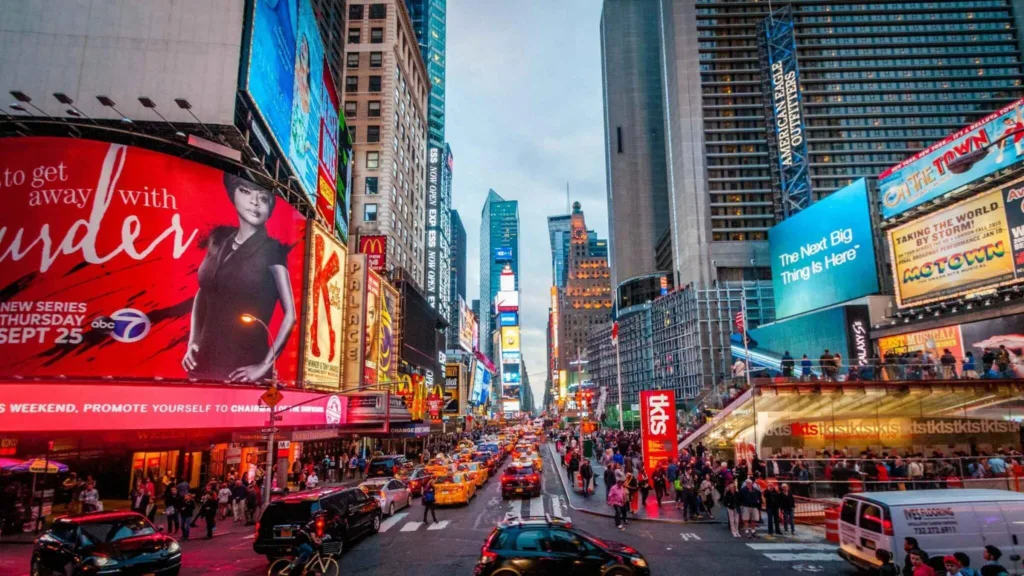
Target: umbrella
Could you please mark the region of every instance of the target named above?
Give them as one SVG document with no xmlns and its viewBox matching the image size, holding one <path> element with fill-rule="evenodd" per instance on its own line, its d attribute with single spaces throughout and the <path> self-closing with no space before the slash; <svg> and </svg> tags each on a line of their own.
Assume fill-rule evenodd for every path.
<svg viewBox="0 0 1024 576">
<path fill-rule="evenodd" d="M 64 473 L 70 469 L 67 465 L 51 460 L 48 461 L 43 458 L 35 458 L 30 460 L 21 461 L 6 459 L 0 460 L 0 470 L 11 472 L 52 473 Z"/>
</svg>

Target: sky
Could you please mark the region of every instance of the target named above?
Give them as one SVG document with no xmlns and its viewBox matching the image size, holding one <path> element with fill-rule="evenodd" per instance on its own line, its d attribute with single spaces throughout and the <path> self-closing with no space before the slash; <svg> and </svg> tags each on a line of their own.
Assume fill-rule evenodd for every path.
<svg viewBox="0 0 1024 576">
<path fill-rule="evenodd" d="M 572 200 L 581 202 L 588 226 L 606 239 L 608 230 L 599 29 L 601 6 L 600 0 L 447 0 L 446 135 L 454 156 L 452 207 L 458 211 L 467 231 L 467 301 L 479 297 L 480 214 L 489 188 L 508 200 L 518 200 L 520 217 L 520 289 L 523 356 L 537 405 L 542 404 L 546 369 L 546 325 L 552 279 L 547 217 L 566 213 L 566 183 Z"/>
</svg>

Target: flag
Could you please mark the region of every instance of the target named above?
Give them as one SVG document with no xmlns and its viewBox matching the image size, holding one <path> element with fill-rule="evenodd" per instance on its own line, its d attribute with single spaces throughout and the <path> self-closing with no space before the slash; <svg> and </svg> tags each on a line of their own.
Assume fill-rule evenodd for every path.
<svg viewBox="0 0 1024 576">
<path fill-rule="evenodd" d="M 736 327 L 739 332 L 745 332 L 745 315 L 743 310 L 737 312 L 734 318 L 734 323 Z"/>
<path fill-rule="evenodd" d="M 611 336 L 613 343 L 617 343 L 618 335 L 618 326 L 617 321 L 613 323 L 611 334 Z"/>
</svg>

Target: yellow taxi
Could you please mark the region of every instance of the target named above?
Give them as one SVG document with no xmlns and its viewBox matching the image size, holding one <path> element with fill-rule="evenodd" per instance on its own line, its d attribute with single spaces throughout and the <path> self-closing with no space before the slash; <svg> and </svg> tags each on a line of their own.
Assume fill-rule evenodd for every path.
<svg viewBox="0 0 1024 576">
<path fill-rule="evenodd" d="M 460 462 L 468 462 L 472 460 L 473 456 L 474 448 L 461 448 L 455 459 Z"/>
<path fill-rule="evenodd" d="M 479 462 L 467 462 L 465 463 L 460 463 L 457 468 L 458 471 L 467 473 L 469 477 L 475 484 L 477 488 L 481 488 L 489 478 L 489 473 L 487 467 Z"/>
<path fill-rule="evenodd" d="M 466 472 L 458 471 L 460 472 L 451 472 L 441 476 L 434 482 L 436 504 L 440 505 L 461 504 L 468 504 L 470 500 L 476 493 L 476 485 Z"/>
<path fill-rule="evenodd" d="M 466 449 L 472 450 L 475 447 L 473 442 L 469 440 L 464 439 L 458 443 L 457 447 L 460 451 Z"/>
<path fill-rule="evenodd" d="M 449 462 L 443 458 L 435 458 L 430 460 L 424 465 L 427 472 L 436 477 L 446 475 L 449 471 Z"/>
</svg>

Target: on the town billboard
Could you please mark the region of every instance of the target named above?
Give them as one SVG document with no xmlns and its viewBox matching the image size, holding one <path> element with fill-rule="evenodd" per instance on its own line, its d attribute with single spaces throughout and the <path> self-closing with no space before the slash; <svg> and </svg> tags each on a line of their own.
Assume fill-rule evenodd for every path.
<svg viewBox="0 0 1024 576">
<path fill-rule="evenodd" d="M 675 460 L 678 456 L 678 445 L 675 394 L 673 390 L 646 390 L 640 392 L 640 410 L 642 451 L 645 470 L 655 470 L 659 464 Z"/>
<path fill-rule="evenodd" d="M 366 317 L 364 347 L 364 362 L 363 385 L 374 384 L 378 381 L 378 362 L 380 351 L 380 302 L 382 298 L 382 279 L 377 273 L 369 271 L 366 286 Z"/>
<path fill-rule="evenodd" d="M 325 51 L 310 0 L 253 0 L 249 28 L 248 58 L 243 60 L 242 90 L 249 96 L 257 113 L 268 128 L 271 137 L 281 151 L 311 203 L 316 207 L 318 194 L 331 194 L 330 206 L 334 206 L 337 189 L 338 141 L 339 118 L 337 98 L 331 73 L 325 59 Z"/>
<path fill-rule="evenodd" d="M 314 223 L 310 228 L 310 246 L 308 262 L 306 305 L 304 328 L 303 380 L 305 384 L 318 387 L 339 388 L 341 379 L 343 332 L 343 300 L 346 278 L 347 250 L 331 233 Z"/>
<path fill-rule="evenodd" d="M 939 211 L 891 229 L 888 233 L 897 304 L 901 307 L 948 299 L 975 291 L 1024 281 L 1024 178 L 1007 185 L 979 194 Z"/>
<path fill-rule="evenodd" d="M 969 183 L 1024 159 L 1024 132 L 1024 119 L 1022 115 L 1023 100 L 1019 100 L 993 113 L 881 173 L 879 177 L 878 186 L 882 202 L 882 218 L 890 218 L 921 204 L 936 199 Z"/>
<path fill-rule="evenodd" d="M 862 178 L 797 214 L 769 229 L 768 234 L 776 312 L 776 317 L 781 319 L 874 293 L 879 289 L 867 185 Z M 842 213 L 842 219 L 831 217 Z"/>
<path fill-rule="evenodd" d="M 382 290 L 380 299 L 379 330 L 377 363 L 378 375 L 377 383 L 387 382 L 392 383 L 398 380 L 398 342 L 399 332 L 396 325 L 396 320 L 398 316 L 399 292 L 385 280 L 382 280 L 381 285 Z"/>
<path fill-rule="evenodd" d="M 270 377 L 275 356 L 278 378 L 290 386 L 297 378 L 305 253 L 306 219 L 286 202 L 249 181 L 197 163 L 140 148 L 80 139 L 22 137 L 0 140 L 0 232 L 0 300 L 0 374 L 22 376 L 98 376 L 256 382 Z M 268 327 L 276 346 L 272 353 L 262 322 Z"/>
</svg>

